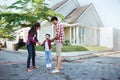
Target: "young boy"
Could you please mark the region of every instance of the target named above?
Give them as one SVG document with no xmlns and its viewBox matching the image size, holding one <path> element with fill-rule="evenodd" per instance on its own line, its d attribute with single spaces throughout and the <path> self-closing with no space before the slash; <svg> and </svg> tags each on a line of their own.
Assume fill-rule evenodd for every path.
<svg viewBox="0 0 120 80">
<path fill-rule="evenodd" d="M 51 55 L 52 47 L 51 42 L 55 41 L 54 40 L 53 38 L 51 41 L 50 36 L 50 34 L 46 34 L 45 37 L 46 35 L 46 40 L 44 40 L 43 44 L 40 45 L 43 46 L 44 46 L 45 52 L 46 62 L 46 66 L 47 68 L 52 67 L 52 60 Z"/>
</svg>

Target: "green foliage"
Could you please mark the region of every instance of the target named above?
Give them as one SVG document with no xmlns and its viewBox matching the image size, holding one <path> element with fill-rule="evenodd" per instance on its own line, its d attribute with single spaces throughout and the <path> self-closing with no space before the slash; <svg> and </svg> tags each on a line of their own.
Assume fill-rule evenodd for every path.
<svg viewBox="0 0 120 80">
<path fill-rule="evenodd" d="M 14 32 L 13 28 L 20 27 L 26 27 L 30 26 L 29 27 L 33 25 L 36 22 L 44 20 L 49 20 L 51 16 L 57 16 L 61 18 L 61 19 L 65 19 L 64 18 L 62 15 L 55 12 L 51 10 L 48 6 L 49 5 L 43 2 L 46 0 L 17 0 L 16 2 L 9 6 L 6 5 L 2 6 L 4 5 L 0 5 L 0 12 L 1 10 L 0 15 L 0 28 L 6 28 L 6 32 L 9 32 L 10 29 L 12 34 L 13 30 Z M 9 11 L 10 10 L 12 11 Z"/>
<path fill-rule="evenodd" d="M 0 28 L 0 38 L 7 38 L 11 40 L 14 39 L 14 35 L 13 37 L 11 30 L 12 32 L 12 30 L 5 28 Z"/>
<path fill-rule="evenodd" d="M 70 40 L 65 40 L 65 45 L 70 45 Z"/>
</svg>

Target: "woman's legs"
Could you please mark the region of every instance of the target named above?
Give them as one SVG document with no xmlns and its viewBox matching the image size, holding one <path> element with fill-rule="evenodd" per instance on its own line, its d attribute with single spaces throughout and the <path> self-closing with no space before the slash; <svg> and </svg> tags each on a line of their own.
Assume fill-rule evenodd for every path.
<svg viewBox="0 0 120 80">
<path fill-rule="evenodd" d="M 30 68 L 30 64 L 32 56 L 32 45 L 27 45 L 28 54 L 27 63 L 27 68 Z"/>
<path fill-rule="evenodd" d="M 32 66 L 36 66 L 35 63 L 35 58 L 36 54 L 35 51 L 35 46 L 33 44 L 32 49 Z"/>
</svg>

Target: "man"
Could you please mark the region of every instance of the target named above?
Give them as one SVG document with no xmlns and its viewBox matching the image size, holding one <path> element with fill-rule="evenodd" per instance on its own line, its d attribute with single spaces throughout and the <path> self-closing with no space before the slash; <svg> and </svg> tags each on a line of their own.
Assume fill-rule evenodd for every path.
<svg viewBox="0 0 120 80">
<path fill-rule="evenodd" d="M 54 24 L 56 31 L 55 40 L 56 38 L 56 50 L 57 60 L 57 64 L 56 68 L 51 72 L 54 73 L 59 73 L 62 68 L 62 59 L 61 54 L 62 50 L 62 46 L 64 42 L 64 29 L 61 23 L 59 21 L 58 23 L 58 18 L 54 16 L 51 18 L 51 22 Z"/>
</svg>

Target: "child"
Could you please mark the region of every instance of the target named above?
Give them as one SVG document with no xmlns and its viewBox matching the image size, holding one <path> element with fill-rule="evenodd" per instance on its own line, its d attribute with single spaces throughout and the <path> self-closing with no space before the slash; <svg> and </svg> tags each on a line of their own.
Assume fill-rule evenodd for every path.
<svg viewBox="0 0 120 80">
<path fill-rule="evenodd" d="M 46 40 L 44 40 L 43 44 L 40 45 L 43 46 L 44 46 L 45 52 L 46 62 L 46 66 L 47 68 L 52 67 L 52 62 L 51 55 L 52 47 L 51 42 L 55 41 L 54 40 L 53 38 L 51 41 L 50 36 L 50 34 L 46 34 L 45 37 L 46 35 Z"/>
</svg>

